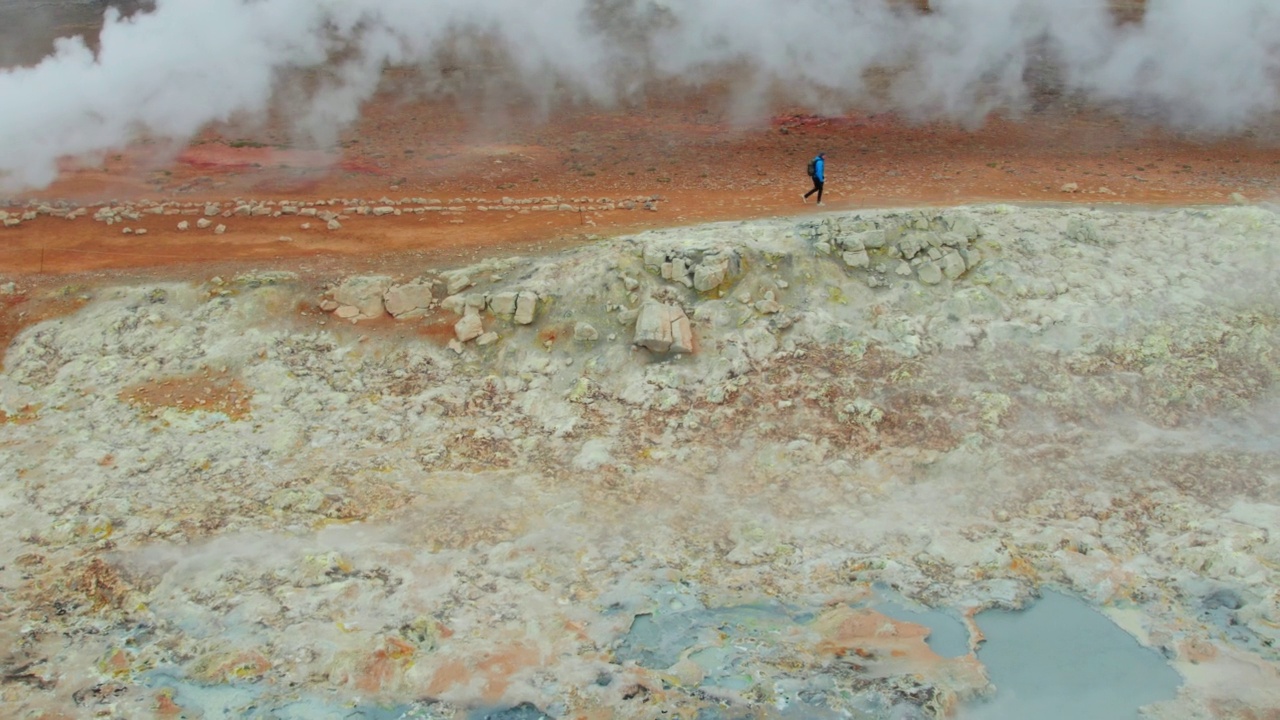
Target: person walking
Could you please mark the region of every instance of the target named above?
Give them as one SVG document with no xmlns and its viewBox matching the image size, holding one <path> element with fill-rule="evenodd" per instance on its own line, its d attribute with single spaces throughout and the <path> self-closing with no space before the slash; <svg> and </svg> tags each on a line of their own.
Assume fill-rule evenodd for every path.
<svg viewBox="0 0 1280 720">
<path fill-rule="evenodd" d="M 817 193 L 817 205 L 823 205 L 822 199 L 825 175 L 824 176 L 825 153 L 820 152 L 808 163 L 808 173 L 813 182 L 814 186 L 811 190 L 802 196 L 802 201 L 806 203 L 810 195 Z"/>
</svg>

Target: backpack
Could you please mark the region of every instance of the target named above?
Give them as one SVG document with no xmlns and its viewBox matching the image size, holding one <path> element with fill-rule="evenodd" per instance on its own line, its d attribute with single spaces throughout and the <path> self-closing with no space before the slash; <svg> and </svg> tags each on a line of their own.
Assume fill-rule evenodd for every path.
<svg viewBox="0 0 1280 720">
<path fill-rule="evenodd" d="M 816 166 L 817 158 L 815 157 L 808 162 L 807 169 L 807 173 L 810 178 L 816 177 Z"/>
</svg>

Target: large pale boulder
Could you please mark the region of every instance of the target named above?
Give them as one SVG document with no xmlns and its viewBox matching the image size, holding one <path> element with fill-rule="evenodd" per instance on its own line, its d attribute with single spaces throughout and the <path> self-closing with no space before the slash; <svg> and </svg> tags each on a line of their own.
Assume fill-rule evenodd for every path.
<svg viewBox="0 0 1280 720">
<path fill-rule="evenodd" d="M 464 343 L 477 338 L 484 334 L 484 330 L 482 320 L 479 314 L 475 312 L 469 312 L 456 322 L 454 327 L 456 336 L 459 341 Z"/>
<path fill-rule="evenodd" d="M 518 324 L 527 325 L 532 323 L 534 319 L 538 297 L 536 293 L 525 291 L 519 293 L 516 299 L 516 305 L 514 315 L 514 322 Z"/>
<path fill-rule="evenodd" d="M 634 344 L 644 347 L 654 352 L 666 352 L 689 353 L 693 352 L 693 335 L 690 321 L 682 308 L 676 305 L 664 304 L 654 300 L 650 300 L 642 305 L 636 320 Z"/>
<path fill-rule="evenodd" d="M 433 298 L 430 285 L 422 282 L 413 282 L 390 287 L 384 294 L 384 303 L 387 312 L 398 318 L 413 317 L 423 314 L 429 308 Z"/>
<path fill-rule="evenodd" d="M 513 292 L 502 292 L 494 295 L 489 298 L 488 303 L 489 308 L 495 315 L 504 316 L 510 316 L 514 315 L 516 308 L 517 293 Z"/>
<path fill-rule="evenodd" d="M 391 278 L 383 276 L 358 276 L 347 279 L 333 291 L 333 299 L 342 306 L 355 306 L 363 318 L 374 318 L 383 316 L 386 312 L 383 298 L 391 285 Z"/>
<path fill-rule="evenodd" d="M 668 311 L 667 306 L 654 300 L 649 300 L 642 305 L 636 320 L 634 336 L 634 344 L 644 347 L 655 352 L 667 352 L 671 346 L 672 340 L 671 324 L 668 318 Z"/>
</svg>

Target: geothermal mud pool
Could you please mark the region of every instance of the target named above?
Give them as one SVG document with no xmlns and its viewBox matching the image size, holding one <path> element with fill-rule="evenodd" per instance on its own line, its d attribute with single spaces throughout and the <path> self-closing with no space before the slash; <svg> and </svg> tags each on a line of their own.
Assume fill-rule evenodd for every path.
<svg viewBox="0 0 1280 720">
<path fill-rule="evenodd" d="M 3 702 L 14 717 L 855 717 L 1010 717 L 1001 710 L 1080 680 L 1057 673 L 1058 686 L 1029 672 L 1072 666 L 1079 649 L 1038 630 L 1040 668 L 1018 660 L 1016 624 L 1048 611 L 1057 632 L 1121 645 L 1118 665 L 1143 669 L 1114 716 L 1176 718 L 1266 716 L 1280 711 L 1278 576 L 1280 505 L 1275 403 L 1280 307 L 1274 290 L 1280 217 L 1265 208 L 1093 211 L 990 206 L 821 216 L 654 231 L 539 258 L 493 259 L 468 268 L 403 268 L 403 275 L 313 279 L 276 271 L 180 283 L 61 288 L 86 300 L 77 313 L 26 328 L 7 351 L 0 379 L 0 548 L 0 633 L 13 640 L 1 661 Z M 1064 698 L 1089 714 L 1104 688 Z"/>
</svg>

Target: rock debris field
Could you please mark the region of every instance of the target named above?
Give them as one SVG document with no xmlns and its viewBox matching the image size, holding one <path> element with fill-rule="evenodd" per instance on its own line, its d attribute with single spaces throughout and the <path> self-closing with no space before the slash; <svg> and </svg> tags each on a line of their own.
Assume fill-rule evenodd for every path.
<svg viewBox="0 0 1280 720">
<path fill-rule="evenodd" d="M 9 717 L 574 717 L 956 717 L 1001 694 L 980 661 L 982 610 L 1024 608 L 1048 588 L 1085 600 L 1178 672 L 1178 692 L 1143 709 L 1148 718 L 1265 717 L 1280 713 L 1280 466 L 1276 422 L 1280 215 L 1261 207 L 1137 211 L 996 206 L 863 212 L 657 230 L 541 257 L 491 259 L 473 266 L 332 278 L 323 286 L 284 271 L 252 272 L 202 282 L 92 287 L 78 312 L 26 328 L 8 349 L 0 377 L 0 591 L 0 697 Z M 935 608 L 966 624 L 968 654 L 936 653 L 923 626 L 881 613 L 874 600 L 886 587 L 914 608 Z M 382 213 L 389 206 L 290 207 L 299 214 Z M 214 224 L 239 205 L 188 212 Z"/>
</svg>

